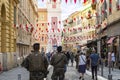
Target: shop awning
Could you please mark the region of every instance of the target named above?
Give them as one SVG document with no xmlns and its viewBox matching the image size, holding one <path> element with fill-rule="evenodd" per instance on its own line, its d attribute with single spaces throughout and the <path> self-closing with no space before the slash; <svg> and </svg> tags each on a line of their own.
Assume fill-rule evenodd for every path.
<svg viewBox="0 0 120 80">
<path fill-rule="evenodd" d="M 111 44 L 115 38 L 116 37 L 111 37 L 107 42 L 107 44 Z"/>
</svg>

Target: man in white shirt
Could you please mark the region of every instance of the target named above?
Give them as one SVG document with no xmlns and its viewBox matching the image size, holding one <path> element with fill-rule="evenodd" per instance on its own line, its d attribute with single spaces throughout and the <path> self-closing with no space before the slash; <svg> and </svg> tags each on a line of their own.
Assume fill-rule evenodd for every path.
<svg viewBox="0 0 120 80">
<path fill-rule="evenodd" d="M 78 70 L 80 74 L 79 80 L 80 79 L 84 80 L 84 74 L 86 70 L 86 56 L 81 52 L 80 56 L 79 57 L 79 65 Z"/>
</svg>

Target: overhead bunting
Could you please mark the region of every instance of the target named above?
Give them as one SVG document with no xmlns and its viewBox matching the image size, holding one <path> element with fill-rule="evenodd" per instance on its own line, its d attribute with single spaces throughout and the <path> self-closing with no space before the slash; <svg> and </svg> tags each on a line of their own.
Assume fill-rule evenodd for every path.
<svg viewBox="0 0 120 80">
<path fill-rule="evenodd" d="M 78 1 L 80 4 L 81 2 L 81 0 L 69 0 L 64 0 L 64 1 L 67 5 L 68 1 L 70 1 L 71 4 L 73 1 L 74 1 L 75 5 L 77 2 Z M 56 0 L 51 0 L 56 3 L 58 1 Z M 86 0 L 82 1 L 85 3 L 88 1 Z M 62 0 L 58 0 L 61 2 L 62 2 Z M 42 0 L 43 3 L 45 0 Z"/>
</svg>

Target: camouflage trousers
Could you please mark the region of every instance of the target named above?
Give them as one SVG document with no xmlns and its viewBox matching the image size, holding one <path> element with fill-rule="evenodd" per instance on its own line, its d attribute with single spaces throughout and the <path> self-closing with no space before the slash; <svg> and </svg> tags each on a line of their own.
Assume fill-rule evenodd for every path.
<svg viewBox="0 0 120 80">
<path fill-rule="evenodd" d="M 44 80 L 44 76 L 45 77 L 44 73 L 40 72 L 30 72 L 30 80 Z"/>
<path fill-rule="evenodd" d="M 64 76 L 65 72 L 64 68 L 55 68 L 53 71 L 53 73 L 51 77 L 52 80 L 64 80 Z"/>
</svg>

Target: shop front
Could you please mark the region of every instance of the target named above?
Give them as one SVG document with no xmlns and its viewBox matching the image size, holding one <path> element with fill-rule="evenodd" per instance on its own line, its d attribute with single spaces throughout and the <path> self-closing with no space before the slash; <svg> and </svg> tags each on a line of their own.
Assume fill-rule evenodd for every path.
<svg viewBox="0 0 120 80">
<path fill-rule="evenodd" d="M 120 28 L 120 22 L 117 22 L 112 24 L 108 27 L 107 32 L 108 40 L 107 41 L 108 51 L 114 51 L 115 55 L 116 65 L 115 65 L 117 68 L 120 67 L 120 30 L 119 32 Z"/>
</svg>

